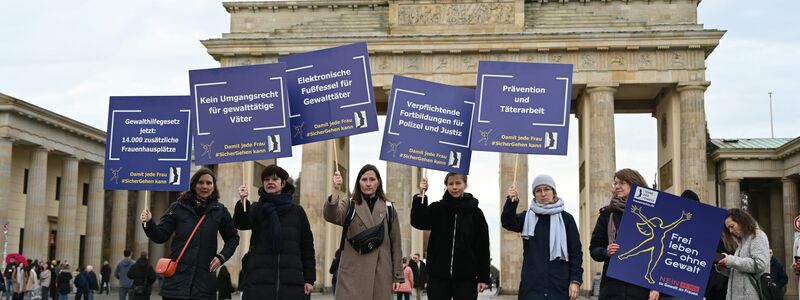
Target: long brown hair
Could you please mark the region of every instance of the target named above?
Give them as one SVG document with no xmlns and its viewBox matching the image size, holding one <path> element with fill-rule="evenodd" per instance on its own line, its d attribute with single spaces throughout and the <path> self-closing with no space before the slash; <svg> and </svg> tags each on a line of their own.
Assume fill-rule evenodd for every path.
<svg viewBox="0 0 800 300">
<path fill-rule="evenodd" d="M 370 171 L 374 172 L 379 183 L 378 187 L 377 187 L 374 195 L 383 200 L 391 203 L 391 200 L 387 199 L 384 192 L 383 187 L 382 179 L 380 174 L 377 168 L 374 165 L 368 164 L 361 168 L 357 175 L 357 177 L 353 191 L 353 200 L 358 204 L 360 204 L 364 196 L 364 195 L 360 187 L 360 179 L 366 172 Z"/>
<path fill-rule="evenodd" d="M 731 218 L 731 220 L 739 225 L 742 235 L 740 239 L 743 240 L 755 234 L 755 233 L 759 226 L 757 222 L 746 210 L 739 208 L 730 208 L 726 218 Z M 728 251 L 734 251 L 737 247 L 738 242 L 727 227 L 723 231 L 723 242 Z"/>
<path fill-rule="evenodd" d="M 210 175 L 212 178 L 214 189 L 210 196 L 209 196 L 208 200 L 219 200 L 219 192 L 217 183 L 217 179 L 215 173 L 211 170 L 205 167 L 200 169 L 191 177 L 190 184 L 190 190 L 180 193 L 179 199 L 182 200 L 187 199 L 192 197 L 196 197 L 195 187 L 198 183 L 200 178 L 204 175 Z"/>
<path fill-rule="evenodd" d="M 640 186 L 647 187 L 647 182 L 639 172 L 632 169 L 626 168 L 620 170 L 616 172 L 614 176 L 622 181 L 631 185 L 636 185 Z"/>
</svg>

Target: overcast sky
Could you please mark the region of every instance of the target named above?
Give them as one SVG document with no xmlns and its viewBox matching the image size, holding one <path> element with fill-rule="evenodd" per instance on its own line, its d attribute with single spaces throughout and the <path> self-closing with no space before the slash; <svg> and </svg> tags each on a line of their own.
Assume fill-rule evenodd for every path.
<svg viewBox="0 0 800 300">
<path fill-rule="evenodd" d="M 138 95 L 189 95 L 188 70 L 219 67 L 198 41 L 218 37 L 229 30 L 229 16 L 219 1 L 8 1 L 0 12 L 0 92 L 26 101 L 105 131 L 109 96 Z M 773 91 L 775 137 L 797 137 L 800 133 L 800 106 L 796 100 L 800 66 L 797 55 L 800 44 L 800 19 L 795 16 L 800 7 L 796 0 L 705 0 L 699 6 L 699 20 L 706 28 L 728 30 L 720 44 L 708 58 L 706 78 L 712 83 L 705 95 L 706 111 L 711 138 L 748 137 L 770 137 L 768 92 Z M 615 121 L 617 168 L 631 167 L 640 171 L 650 183 L 654 180 L 656 169 L 656 121 L 650 114 L 618 115 Z M 476 152 L 473 156 L 468 190 L 481 200 L 480 205 L 489 218 L 493 257 L 498 257 L 500 194 L 508 185 L 498 186 L 498 153 Z M 573 116 L 571 123 L 569 154 L 565 157 L 529 156 L 529 183 L 536 174 L 549 173 L 555 178 L 559 195 L 566 199 L 568 212 L 578 216 L 578 192 L 577 123 Z M 351 169 L 358 170 L 364 163 L 373 163 L 385 170 L 385 163 L 378 160 L 378 146 L 373 142 L 381 137 L 382 127 L 379 132 L 351 137 Z M 302 147 L 293 147 L 294 158 L 278 160 L 294 177 L 299 173 Z M 442 172 L 430 171 L 432 196 L 438 197 L 444 189 Z"/>
</svg>

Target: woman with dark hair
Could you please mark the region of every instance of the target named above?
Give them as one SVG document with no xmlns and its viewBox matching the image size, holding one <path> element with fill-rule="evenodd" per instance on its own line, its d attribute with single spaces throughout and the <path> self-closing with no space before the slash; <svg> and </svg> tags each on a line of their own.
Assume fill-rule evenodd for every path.
<svg viewBox="0 0 800 300">
<path fill-rule="evenodd" d="M 189 191 L 181 193 L 177 201 L 173 202 L 162 216 L 158 224 L 153 220 L 151 212 L 146 208 L 140 213 L 140 220 L 145 225 L 144 232 L 153 242 L 161 244 L 172 238 L 169 258 L 177 259 L 197 224 L 200 223 L 196 233 L 189 243 L 183 256 L 179 262 L 175 274 L 171 277 L 165 279 L 159 294 L 165 299 L 203 299 L 212 300 L 216 299 L 217 283 L 215 272 L 234 252 L 239 243 L 239 236 L 233 225 L 232 218 L 225 206 L 219 202 L 219 194 L 216 176 L 210 169 L 202 168 L 191 177 Z M 217 231 L 221 236 L 225 244 L 221 251 L 217 252 Z"/>
<path fill-rule="evenodd" d="M 420 193 L 413 196 L 411 214 L 411 225 L 420 230 L 430 230 L 427 252 L 428 295 L 429 299 L 477 299 L 477 294 L 486 290 L 491 282 L 488 226 L 482 211 L 478 206 L 478 200 L 465 191 L 467 187 L 467 175 L 450 172 L 445 177 L 444 182 L 447 187 L 440 201 L 429 204 L 427 196 L 421 197 L 428 188 L 427 178 L 423 178 L 419 185 Z"/>
<path fill-rule="evenodd" d="M 358 173 L 352 199 L 348 201 L 342 191 L 343 180 L 339 170 L 335 172 L 333 179 L 334 192 L 325 201 L 323 213 L 326 220 L 331 223 L 347 227 L 343 234 L 347 239 L 349 245 L 344 245 L 339 265 L 335 300 L 356 300 L 387 299 L 392 296 L 392 291 L 405 281 L 401 261 L 402 255 L 400 227 L 396 210 L 392 209 L 391 201 L 385 197 L 380 174 L 374 165 L 365 165 Z"/>
<path fill-rule="evenodd" d="M 731 256 L 723 252 L 723 257 L 717 264 L 717 270 L 728 277 L 727 292 L 727 299 L 759 299 L 759 292 L 756 282 L 762 274 L 770 272 L 770 263 L 769 242 L 766 234 L 761 230 L 753 217 L 745 210 L 738 208 L 731 208 L 728 212 L 723 233 L 723 241 L 728 251 L 736 251 Z"/>
<path fill-rule="evenodd" d="M 293 201 L 294 186 L 288 182 L 289 174 L 282 168 L 276 165 L 269 165 L 262 171 L 261 178 L 263 185 L 258 191 L 259 201 L 252 204 L 246 200 L 249 193 L 247 187 L 242 184 L 239 193 L 242 200 L 236 203 L 234 217 L 234 226 L 240 230 L 252 230 L 248 259 L 243 265 L 246 275 L 244 280 L 239 280 L 243 294 L 242 299 L 303 299 L 311 293 L 316 277 L 316 266 L 313 236 L 308 218 L 303 208 Z M 243 210 L 243 202 L 247 209 Z"/>
<path fill-rule="evenodd" d="M 604 263 L 601 281 L 599 299 L 644 299 L 657 300 L 661 294 L 657 291 L 648 289 L 612 278 L 606 276 L 609 261 L 619 250 L 619 246 L 616 242 L 617 234 L 622 217 L 632 185 L 647 186 L 646 182 L 639 172 L 628 168 L 617 171 L 614 176 L 613 191 L 609 204 L 601 209 L 595 226 L 593 230 L 589 248 L 592 259 Z"/>
<path fill-rule="evenodd" d="M 555 181 L 549 175 L 543 174 L 536 177 L 531 184 L 534 198 L 528 209 L 520 213 L 516 213 L 519 200 L 516 185 L 510 185 L 501 217 L 502 226 L 507 230 L 521 233 L 523 245 L 523 260 L 518 300 L 539 299 L 577 299 L 582 281 L 583 270 L 582 265 L 582 248 L 578 229 L 573 216 L 564 210 L 565 200 L 557 196 Z"/>
</svg>

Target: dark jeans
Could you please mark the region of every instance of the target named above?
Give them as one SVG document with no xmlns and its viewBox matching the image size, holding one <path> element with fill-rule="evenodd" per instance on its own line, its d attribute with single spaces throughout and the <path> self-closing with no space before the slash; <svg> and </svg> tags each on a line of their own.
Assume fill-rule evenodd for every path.
<svg viewBox="0 0 800 300">
<path fill-rule="evenodd" d="M 428 299 L 435 300 L 453 299 L 456 300 L 477 300 L 477 284 L 476 280 L 466 280 L 442 279 L 434 277 L 430 277 L 428 281 L 427 291 Z"/>
<path fill-rule="evenodd" d="M 396 293 L 396 299 L 399 300 L 403 300 L 403 297 L 406 300 L 410 300 L 410 293 Z"/>
</svg>

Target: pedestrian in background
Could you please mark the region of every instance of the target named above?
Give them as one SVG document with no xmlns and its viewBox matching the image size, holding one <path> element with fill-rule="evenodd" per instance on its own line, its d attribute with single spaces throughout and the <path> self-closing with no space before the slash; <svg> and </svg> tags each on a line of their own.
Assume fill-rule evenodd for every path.
<svg viewBox="0 0 800 300">
<path fill-rule="evenodd" d="M 767 236 L 759 227 L 755 219 L 745 210 L 738 208 L 730 208 L 725 221 L 725 229 L 723 233 L 723 241 L 728 251 L 735 251 L 732 255 L 725 254 L 718 264 L 717 270 L 728 277 L 727 300 L 738 300 L 759 299 L 759 290 L 756 282 L 762 274 L 770 272 L 769 257 L 769 242 Z"/>
<path fill-rule="evenodd" d="M 227 267 L 223 265 L 220 268 L 217 276 L 218 284 L 218 300 L 227 300 L 232 299 L 232 294 L 234 290 L 232 286 L 231 277 Z"/>
<path fill-rule="evenodd" d="M 131 250 L 125 249 L 123 252 L 124 257 L 117 265 L 115 270 L 114 277 L 119 280 L 119 300 L 127 300 L 129 291 L 132 286 L 132 281 L 127 275 L 130 268 L 135 262 L 131 257 L 132 253 Z"/>
<path fill-rule="evenodd" d="M 413 294 L 416 300 L 422 300 L 422 296 L 425 289 L 427 285 L 427 266 L 425 262 L 421 260 L 421 256 L 419 253 L 415 253 L 412 257 L 412 261 L 410 263 L 414 279 L 414 289 Z"/>
<path fill-rule="evenodd" d="M 137 259 L 135 263 L 129 270 L 127 276 L 132 279 L 131 300 L 143 300 L 150 299 L 152 286 L 156 279 L 156 274 L 148 259 L 148 254 L 146 251 L 142 251 L 139 258 Z"/>
<path fill-rule="evenodd" d="M 111 268 L 109 263 L 106 259 L 106 261 L 104 261 L 100 271 L 101 279 L 100 293 L 101 295 L 103 291 L 106 291 L 107 296 L 110 292 L 110 284 Z"/>
</svg>

